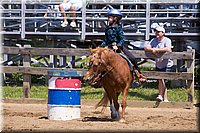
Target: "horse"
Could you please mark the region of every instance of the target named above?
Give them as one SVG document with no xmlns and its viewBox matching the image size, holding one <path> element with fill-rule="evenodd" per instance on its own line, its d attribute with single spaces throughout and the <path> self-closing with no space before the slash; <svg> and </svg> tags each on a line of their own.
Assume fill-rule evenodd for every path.
<svg viewBox="0 0 200 133">
<path fill-rule="evenodd" d="M 87 72 L 85 74 L 83 79 L 91 84 L 100 83 L 104 89 L 105 90 L 104 95 L 101 100 L 97 103 L 96 108 L 100 106 L 107 107 L 108 102 L 110 101 L 110 106 L 111 116 L 112 120 L 117 120 L 121 122 L 125 122 L 125 113 L 126 103 L 128 92 L 130 85 L 134 79 L 133 73 L 130 71 L 129 66 L 126 60 L 112 50 L 111 49 L 98 47 L 98 48 L 93 49 L 91 48 L 89 49 L 90 53 L 89 60 L 89 68 Z M 122 100 L 122 110 L 121 115 L 120 117 L 118 98 L 121 92 L 123 97 Z"/>
</svg>

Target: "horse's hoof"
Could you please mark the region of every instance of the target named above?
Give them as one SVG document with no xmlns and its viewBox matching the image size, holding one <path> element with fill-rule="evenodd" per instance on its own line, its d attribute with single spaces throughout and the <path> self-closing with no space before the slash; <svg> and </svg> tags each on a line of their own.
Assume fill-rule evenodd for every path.
<svg viewBox="0 0 200 133">
<path fill-rule="evenodd" d="M 123 118 L 122 117 L 119 121 L 119 122 L 124 123 L 127 121 Z"/>
<path fill-rule="evenodd" d="M 120 118 L 118 114 L 116 113 L 111 113 L 111 118 L 114 120 L 119 120 Z"/>
<path fill-rule="evenodd" d="M 111 113 L 111 118 L 115 121 L 119 121 L 120 120 L 120 116 L 119 113 Z"/>
</svg>

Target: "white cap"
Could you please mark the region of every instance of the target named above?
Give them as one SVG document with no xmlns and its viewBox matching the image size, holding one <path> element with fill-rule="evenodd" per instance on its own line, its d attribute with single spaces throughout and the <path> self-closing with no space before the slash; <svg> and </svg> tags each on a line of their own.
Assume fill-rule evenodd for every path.
<svg viewBox="0 0 200 133">
<path fill-rule="evenodd" d="M 158 25 L 155 29 L 156 31 L 160 31 L 164 33 L 165 33 L 165 29 L 163 27 L 159 26 Z"/>
</svg>

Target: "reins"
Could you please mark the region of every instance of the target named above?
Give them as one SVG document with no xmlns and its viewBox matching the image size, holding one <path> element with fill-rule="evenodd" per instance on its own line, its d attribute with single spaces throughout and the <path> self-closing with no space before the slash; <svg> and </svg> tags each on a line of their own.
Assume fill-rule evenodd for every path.
<svg viewBox="0 0 200 133">
<path fill-rule="evenodd" d="M 101 80 L 103 78 L 110 72 L 119 64 L 122 63 L 120 62 L 122 61 L 118 62 L 118 64 L 108 70 L 107 68 L 107 70 L 103 75 L 102 73 L 104 72 L 97 74 L 99 75 L 95 74 L 93 75 L 97 75 L 97 77 L 95 77 L 95 79 L 91 82 L 93 83 L 97 82 Z M 101 59 L 101 64 L 99 65 L 97 71 L 103 62 L 104 62 L 106 62 Z M 106 63 L 104 63 L 104 64 L 105 64 Z"/>
</svg>

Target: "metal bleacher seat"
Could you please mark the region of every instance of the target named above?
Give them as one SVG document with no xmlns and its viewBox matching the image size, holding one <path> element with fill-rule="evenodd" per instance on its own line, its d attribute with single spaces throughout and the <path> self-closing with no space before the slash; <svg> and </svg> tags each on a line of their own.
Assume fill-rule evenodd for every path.
<svg viewBox="0 0 200 133">
<path fill-rule="evenodd" d="M 44 36 L 70 38 L 85 40 L 90 40 L 94 38 L 98 39 L 102 39 L 104 33 L 104 29 L 106 25 L 106 13 L 109 9 L 114 8 L 121 10 L 123 14 L 122 25 L 127 39 L 139 39 L 148 40 L 150 36 L 154 34 L 151 29 L 153 25 L 158 24 L 165 24 L 167 35 L 180 36 L 197 36 L 199 23 L 198 18 L 199 13 L 198 12 L 198 0 L 189 1 L 187 0 L 161 1 L 153 0 L 149 1 L 145 0 L 83 0 L 84 4 L 82 9 L 76 12 L 77 14 L 76 21 L 77 19 L 78 26 L 75 30 L 68 28 L 62 28 L 60 25 L 63 18 L 59 10 L 58 11 L 58 6 L 63 0 L 29 0 L 25 1 L 17 0 L 1 0 L 1 6 L 2 14 L 1 19 L 3 24 L 1 34 L 8 35 L 17 35 L 22 38 L 26 38 L 30 36 L 37 36 L 39 37 Z M 69 17 L 68 19 L 73 19 Z"/>
</svg>

